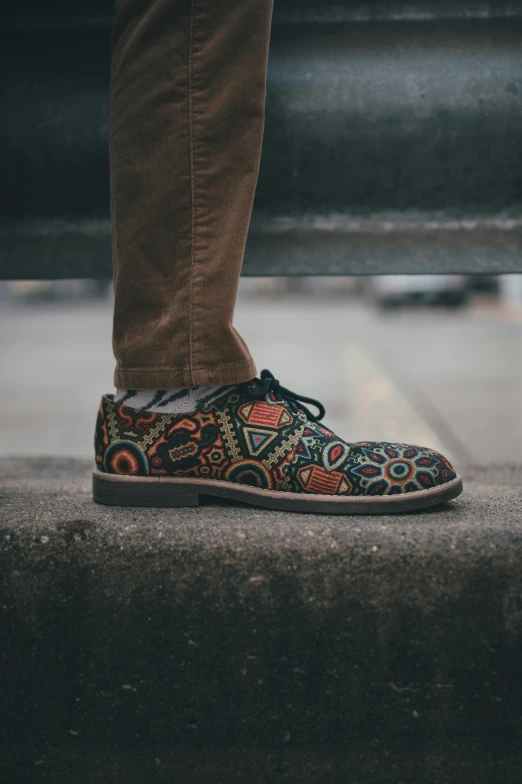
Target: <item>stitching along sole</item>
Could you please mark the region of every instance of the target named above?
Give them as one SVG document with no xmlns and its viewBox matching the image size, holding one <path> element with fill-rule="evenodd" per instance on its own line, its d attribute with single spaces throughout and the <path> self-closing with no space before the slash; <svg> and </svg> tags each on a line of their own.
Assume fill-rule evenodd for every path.
<svg viewBox="0 0 522 784">
<path fill-rule="evenodd" d="M 151 477 L 115 475 L 93 470 L 93 500 L 100 504 L 134 507 L 193 507 L 199 505 L 200 496 L 222 498 L 274 510 L 333 515 L 401 513 L 420 510 L 448 502 L 460 495 L 463 489 L 462 480 L 459 476 L 443 485 L 437 487 L 401 495 L 375 497 L 318 495 L 266 490 L 220 480 L 167 477 Z"/>
</svg>

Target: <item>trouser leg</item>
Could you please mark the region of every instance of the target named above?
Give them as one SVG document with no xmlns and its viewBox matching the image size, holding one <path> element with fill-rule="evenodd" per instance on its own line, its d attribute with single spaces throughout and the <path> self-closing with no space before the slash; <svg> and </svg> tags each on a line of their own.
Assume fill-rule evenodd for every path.
<svg viewBox="0 0 522 784">
<path fill-rule="evenodd" d="M 267 58 L 273 0 L 117 0 L 113 42 L 110 127 L 111 197 L 115 299 L 113 343 L 117 362 L 115 386 L 136 389 L 158 389 L 235 383 L 255 376 L 255 366 L 243 341 L 231 324 L 258 172 L 263 130 Z"/>
</svg>

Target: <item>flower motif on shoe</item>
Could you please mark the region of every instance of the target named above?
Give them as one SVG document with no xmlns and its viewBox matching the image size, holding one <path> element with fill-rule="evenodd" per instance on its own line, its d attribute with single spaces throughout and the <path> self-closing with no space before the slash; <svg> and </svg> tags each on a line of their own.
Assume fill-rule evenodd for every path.
<svg viewBox="0 0 522 784">
<path fill-rule="evenodd" d="M 365 442 L 352 445 L 351 453 L 357 455 L 357 463 L 350 467 L 350 472 L 358 478 L 361 491 L 369 495 L 388 495 L 429 489 L 444 483 L 455 477 L 455 473 L 447 460 L 434 450 L 401 444 L 376 443 Z"/>
</svg>

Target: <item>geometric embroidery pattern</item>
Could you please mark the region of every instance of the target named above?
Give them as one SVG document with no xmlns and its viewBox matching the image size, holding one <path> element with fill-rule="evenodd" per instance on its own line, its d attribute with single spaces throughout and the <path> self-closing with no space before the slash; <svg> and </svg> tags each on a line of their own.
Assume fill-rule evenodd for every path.
<svg viewBox="0 0 522 784">
<path fill-rule="evenodd" d="M 413 446 L 375 442 L 347 443 L 318 422 L 308 420 L 306 413 L 273 392 L 263 394 L 260 381 L 256 380 L 237 385 L 218 400 L 199 411 L 186 414 L 163 414 L 134 409 L 113 401 L 111 394 L 102 398 L 96 425 L 95 444 L 96 461 L 99 471 L 116 474 L 150 476 L 169 476 L 217 479 L 272 490 L 327 495 L 391 495 L 420 491 L 443 484 L 455 478 L 455 470 L 444 456 L 430 449 Z"/>
<path fill-rule="evenodd" d="M 256 457 L 260 455 L 277 437 L 278 435 L 277 431 L 244 427 L 244 433 L 247 446 L 250 455 Z"/>
</svg>

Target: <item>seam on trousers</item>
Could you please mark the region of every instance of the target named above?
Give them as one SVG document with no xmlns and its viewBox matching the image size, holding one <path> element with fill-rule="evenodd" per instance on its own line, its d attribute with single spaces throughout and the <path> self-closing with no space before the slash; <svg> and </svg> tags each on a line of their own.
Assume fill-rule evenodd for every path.
<svg viewBox="0 0 522 784">
<path fill-rule="evenodd" d="M 191 375 L 194 371 L 193 364 L 193 283 L 195 256 L 195 244 L 197 221 L 196 184 L 195 180 L 194 159 L 194 117 L 193 94 L 193 50 L 194 28 L 194 4 L 195 0 L 190 0 L 189 52 L 188 73 L 189 152 L 190 164 L 191 196 L 191 254 L 189 284 L 189 372 Z"/>
</svg>

